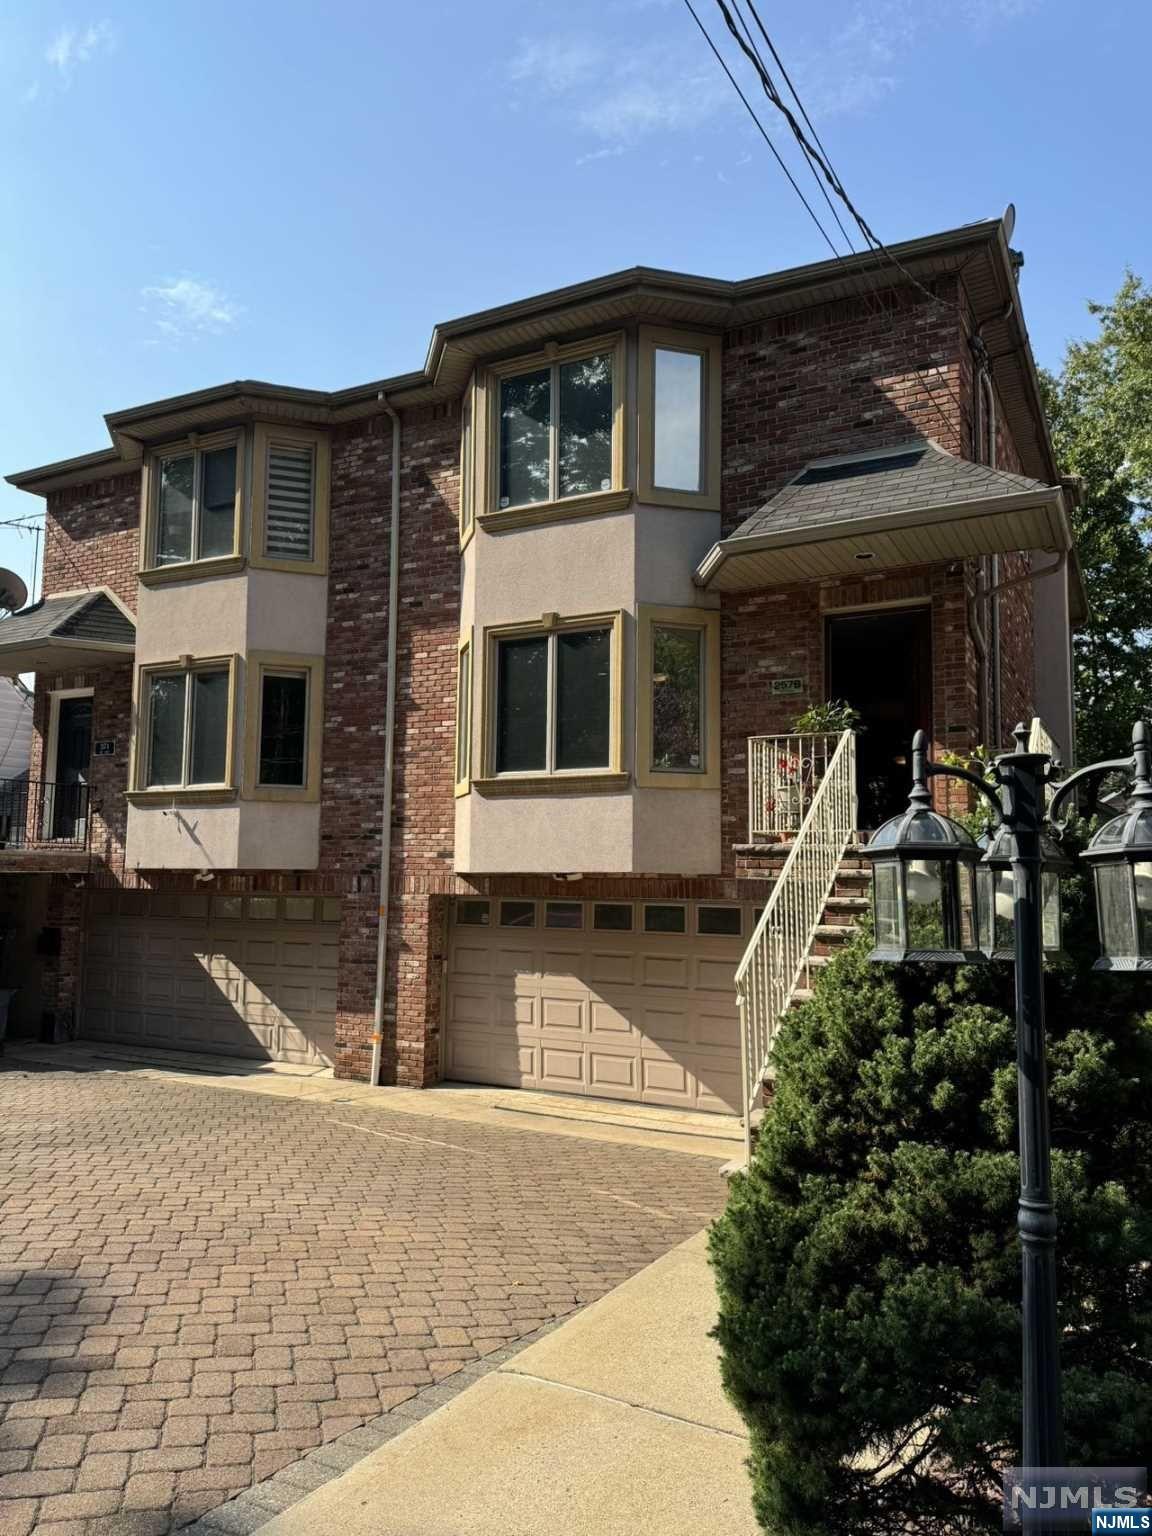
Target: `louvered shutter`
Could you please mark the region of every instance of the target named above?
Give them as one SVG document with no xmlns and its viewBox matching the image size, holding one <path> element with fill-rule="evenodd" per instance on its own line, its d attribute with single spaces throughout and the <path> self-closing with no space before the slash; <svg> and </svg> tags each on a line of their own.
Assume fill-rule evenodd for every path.
<svg viewBox="0 0 1152 1536">
<path fill-rule="evenodd" d="M 306 562 L 313 559 L 314 456 L 312 448 L 273 443 L 268 448 L 265 553 L 269 559 Z"/>
</svg>

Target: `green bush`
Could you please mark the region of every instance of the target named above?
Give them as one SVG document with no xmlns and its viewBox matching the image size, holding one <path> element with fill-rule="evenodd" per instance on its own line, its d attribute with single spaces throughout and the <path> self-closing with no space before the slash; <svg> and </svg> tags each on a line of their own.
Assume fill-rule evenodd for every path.
<svg viewBox="0 0 1152 1536">
<path fill-rule="evenodd" d="M 711 1255 L 722 1303 L 718 1329 L 725 1386 L 750 1429 L 754 1507 L 763 1528 L 780 1536 L 875 1536 L 1000 1530 L 999 1470 L 1019 1463 L 1020 1269 L 1015 1223 L 1018 1177 L 1011 967 L 892 967 L 869 964 L 863 933 L 825 972 L 812 1000 L 788 1017 L 777 1044 L 775 1093 L 748 1172 L 733 1180 L 726 1211 L 711 1233 Z M 1152 1020 L 1152 982 L 1090 975 L 1097 942 L 1082 877 L 1066 883 L 1066 939 L 1073 959 L 1048 973 L 1049 1050 L 1068 1464 L 1144 1465 L 1152 1445 Z"/>
</svg>

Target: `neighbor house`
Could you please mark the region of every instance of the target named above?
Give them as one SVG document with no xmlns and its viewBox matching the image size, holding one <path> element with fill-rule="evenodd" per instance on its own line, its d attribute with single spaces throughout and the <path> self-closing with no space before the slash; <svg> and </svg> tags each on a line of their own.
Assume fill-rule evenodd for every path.
<svg viewBox="0 0 1152 1536">
<path fill-rule="evenodd" d="M 1037 717 L 1071 754 L 1070 627 L 1082 603 L 1064 498 L 1045 425 L 1006 220 L 969 225 L 873 254 L 732 282 L 637 267 L 436 326 L 423 367 L 336 393 L 243 380 L 109 414 L 110 447 L 9 476 L 48 506 L 41 601 L 0 623 L 0 666 L 36 675 L 32 795 L 22 838 L 0 850 L 0 881 L 46 906 L 37 942 L 46 1030 L 54 1035 L 334 1065 L 340 1076 L 417 1086 L 453 1079 L 736 1112 L 749 1101 L 733 979 L 837 741 L 792 740 L 793 721 L 809 705 L 846 698 L 862 713 L 852 803 L 842 800 L 837 835 L 877 823 L 906 793 L 908 738 L 921 725 L 950 752 L 1003 742 L 1017 719 Z M 861 898 L 823 871 L 799 936 L 806 954 Z"/>
</svg>

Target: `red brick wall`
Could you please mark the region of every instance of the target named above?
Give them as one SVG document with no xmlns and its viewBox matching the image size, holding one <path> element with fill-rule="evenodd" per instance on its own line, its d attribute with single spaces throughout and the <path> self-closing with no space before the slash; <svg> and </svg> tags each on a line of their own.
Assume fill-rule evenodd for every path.
<svg viewBox="0 0 1152 1536">
<path fill-rule="evenodd" d="M 103 585 L 115 592 L 133 613 L 136 609 L 140 505 L 140 476 L 139 471 L 52 493 L 47 504 L 42 590 L 45 595 Z"/>
</svg>

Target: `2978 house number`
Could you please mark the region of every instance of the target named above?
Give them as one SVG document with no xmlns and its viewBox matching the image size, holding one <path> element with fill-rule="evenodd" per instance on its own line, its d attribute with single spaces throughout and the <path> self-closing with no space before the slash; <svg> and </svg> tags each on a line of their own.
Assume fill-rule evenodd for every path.
<svg viewBox="0 0 1152 1536">
<path fill-rule="evenodd" d="M 797 695 L 805 692 L 804 679 L 797 677 L 777 678 L 771 680 L 771 693 L 779 695 Z"/>
</svg>

